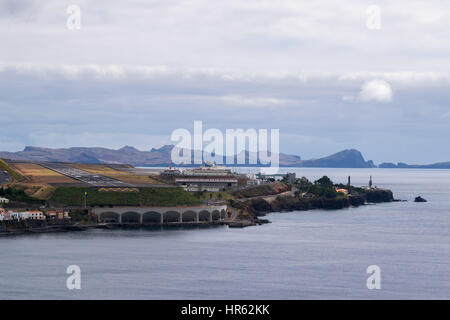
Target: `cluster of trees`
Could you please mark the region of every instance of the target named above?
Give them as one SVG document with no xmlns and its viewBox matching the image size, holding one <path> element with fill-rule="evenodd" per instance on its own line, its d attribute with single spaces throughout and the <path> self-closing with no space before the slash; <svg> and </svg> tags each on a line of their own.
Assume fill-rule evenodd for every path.
<svg viewBox="0 0 450 320">
<path fill-rule="evenodd" d="M 83 224 L 90 224 L 95 223 L 97 222 L 97 218 L 94 214 L 90 214 L 88 210 L 86 209 L 79 209 L 77 210 L 71 210 L 70 212 L 70 216 L 73 222 L 80 222 Z"/>
<path fill-rule="evenodd" d="M 225 191 L 213 192 L 212 192 L 204 190 L 202 191 L 197 191 L 192 194 L 198 199 L 201 200 L 211 200 L 216 199 L 220 200 L 223 199 Z"/>
<path fill-rule="evenodd" d="M 326 176 L 323 177 L 311 183 L 305 176 L 297 180 L 296 187 L 302 192 L 310 193 L 316 195 L 314 196 L 329 198 L 336 198 L 339 194 L 335 189 L 334 184 L 332 180 Z"/>
<path fill-rule="evenodd" d="M 26 194 L 23 189 L 11 187 L 6 187 L 8 188 L 0 188 L 0 196 L 8 199 L 12 202 L 18 202 L 30 204 L 39 204 L 43 202 L 43 201 L 32 197 Z"/>
</svg>

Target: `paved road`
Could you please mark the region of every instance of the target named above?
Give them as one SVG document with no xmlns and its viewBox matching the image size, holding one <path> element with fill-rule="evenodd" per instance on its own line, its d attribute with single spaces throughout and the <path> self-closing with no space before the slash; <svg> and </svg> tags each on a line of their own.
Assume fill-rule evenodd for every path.
<svg viewBox="0 0 450 320">
<path fill-rule="evenodd" d="M 8 173 L 2 170 L 1 172 L 0 170 L 0 185 L 7 183 L 10 181 L 10 177 Z"/>
</svg>

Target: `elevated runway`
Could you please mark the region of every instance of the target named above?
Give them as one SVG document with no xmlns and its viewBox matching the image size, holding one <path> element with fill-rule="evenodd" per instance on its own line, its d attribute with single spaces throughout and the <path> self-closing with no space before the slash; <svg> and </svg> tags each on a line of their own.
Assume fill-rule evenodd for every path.
<svg viewBox="0 0 450 320">
<path fill-rule="evenodd" d="M 39 165 L 69 177 L 90 185 L 97 187 L 136 187 L 133 184 L 127 183 L 111 178 L 102 175 L 96 174 L 80 169 L 70 166 L 70 164 L 62 163 L 39 162 Z"/>
</svg>

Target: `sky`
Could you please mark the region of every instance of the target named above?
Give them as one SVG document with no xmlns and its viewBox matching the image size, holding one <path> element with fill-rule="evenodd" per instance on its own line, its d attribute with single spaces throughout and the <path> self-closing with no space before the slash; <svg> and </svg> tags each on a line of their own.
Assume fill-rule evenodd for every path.
<svg viewBox="0 0 450 320">
<path fill-rule="evenodd" d="M 375 163 L 388 162 L 429 163 L 450 160 L 449 138 L 450 134 L 450 1 L 372 1 L 350 0 L 344 3 L 328 0 L 305 1 L 295 0 L 159 0 L 136 1 L 102 0 L 41 1 L 35 0 L 0 0 L 0 151 L 20 151 L 26 146 L 52 147 L 97 146 L 117 149 L 129 144 L 143 151 L 171 143 L 170 136 L 175 129 L 184 128 L 193 131 L 194 120 L 201 120 L 205 128 L 230 129 L 280 129 L 280 152 L 299 155 L 304 159 L 321 157 L 345 149 L 356 148 Z M 70 7 L 74 5 L 80 9 L 79 21 Z"/>
</svg>

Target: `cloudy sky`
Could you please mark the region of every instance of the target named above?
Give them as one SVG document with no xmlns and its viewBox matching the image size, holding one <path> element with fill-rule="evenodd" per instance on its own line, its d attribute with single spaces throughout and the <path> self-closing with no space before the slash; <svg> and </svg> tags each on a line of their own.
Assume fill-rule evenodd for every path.
<svg viewBox="0 0 450 320">
<path fill-rule="evenodd" d="M 348 0 L 345 6 L 332 0 L 157 0 L 138 1 L 100 0 L 43 1 L 33 0 L 0 0 L 0 150 L 17 151 L 28 145 L 48 147 L 99 146 L 117 148 L 130 144 L 144 151 L 169 143 L 172 131 L 178 128 L 193 129 L 193 120 L 202 120 L 206 128 L 251 128 L 280 129 L 280 148 L 282 152 L 296 154 L 304 158 L 320 157 L 347 148 L 357 148 L 377 163 L 384 161 L 422 163 L 450 160 L 450 4 L 447 0 L 415 1 L 372 1 Z M 80 29 L 76 28 L 68 9 L 73 4 L 81 9 Z"/>
</svg>

